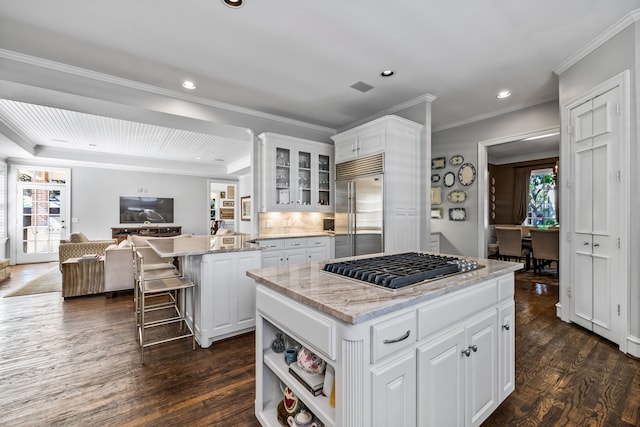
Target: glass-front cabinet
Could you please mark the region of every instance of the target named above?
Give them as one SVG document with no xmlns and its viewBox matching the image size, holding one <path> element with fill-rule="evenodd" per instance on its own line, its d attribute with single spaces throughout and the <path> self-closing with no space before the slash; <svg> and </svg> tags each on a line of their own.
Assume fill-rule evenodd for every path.
<svg viewBox="0 0 640 427">
<path fill-rule="evenodd" d="M 262 171 L 260 211 L 265 212 L 292 211 L 311 211 L 316 212 L 333 211 L 333 195 L 331 189 L 333 163 L 333 145 L 271 133 L 264 133 L 259 136 L 261 141 Z"/>
</svg>

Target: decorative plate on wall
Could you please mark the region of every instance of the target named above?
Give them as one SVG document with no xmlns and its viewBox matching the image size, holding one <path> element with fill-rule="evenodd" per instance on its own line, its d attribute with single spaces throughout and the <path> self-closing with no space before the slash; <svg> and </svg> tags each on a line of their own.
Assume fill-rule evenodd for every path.
<svg viewBox="0 0 640 427">
<path fill-rule="evenodd" d="M 461 165 L 464 161 L 464 157 L 461 155 L 455 155 L 450 158 L 449 162 L 451 165 L 456 166 Z"/>
<path fill-rule="evenodd" d="M 467 186 L 471 185 L 475 181 L 476 175 L 476 171 L 474 166 L 470 163 L 464 163 L 460 168 L 458 172 L 458 178 L 460 182 L 463 186 Z"/>
<path fill-rule="evenodd" d="M 448 201 L 452 202 L 453 203 L 462 203 L 466 200 L 467 196 L 466 192 L 462 190 L 456 189 L 448 193 L 447 197 Z"/>
<path fill-rule="evenodd" d="M 441 187 L 432 187 L 431 190 L 431 204 L 433 205 L 437 205 L 442 203 L 442 191 Z"/>
<path fill-rule="evenodd" d="M 432 208 L 431 211 L 431 218 L 434 219 L 442 219 L 442 208 Z"/>
<path fill-rule="evenodd" d="M 452 172 L 448 172 L 444 175 L 443 179 L 443 183 L 445 187 L 452 187 L 455 183 L 455 174 Z"/>
<path fill-rule="evenodd" d="M 445 167 L 446 165 L 446 157 L 439 157 L 437 158 L 433 158 L 432 161 L 431 168 L 434 169 L 441 169 Z"/>
<path fill-rule="evenodd" d="M 465 208 L 450 208 L 449 211 L 449 219 L 452 221 L 462 221 L 466 220 L 466 212 Z"/>
<path fill-rule="evenodd" d="M 431 177 L 431 182 L 432 184 L 436 184 L 440 182 L 441 176 L 438 174 L 432 174 Z"/>
</svg>

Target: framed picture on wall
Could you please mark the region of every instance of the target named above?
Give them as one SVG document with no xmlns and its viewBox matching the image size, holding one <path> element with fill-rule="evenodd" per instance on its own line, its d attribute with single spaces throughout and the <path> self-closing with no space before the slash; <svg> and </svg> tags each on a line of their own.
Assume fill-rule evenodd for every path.
<svg viewBox="0 0 640 427">
<path fill-rule="evenodd" d="M 241 220 L 244 221 L 250 221 L 251 219 L 251 197 L 249 196 L 244 196 L 240 198 L 241 206 Z"/>
<path fill-rule="evenodd" d="M 223 201 L 223 207 L 234 207 L 234 201 L 232 200 L 227 200 Z"/>
<path fill-rule="evenodd" d="M 227 186 L 227 198 L 232 199 L 236 198 L 235 197 L 235 186 Z"/>
</svg>

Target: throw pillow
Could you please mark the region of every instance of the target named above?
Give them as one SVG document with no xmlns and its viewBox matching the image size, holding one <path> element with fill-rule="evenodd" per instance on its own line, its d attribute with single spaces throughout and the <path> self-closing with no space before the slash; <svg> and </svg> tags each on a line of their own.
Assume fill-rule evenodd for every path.
<svg viewBox="0 0 640 427">
<path fill-rule="evenodd" d="M 83 233 L 79 232 L 75 233 L 72 233 L 70 236 L 70 242 L 75 243 L 77 243 L 88 242 L 89 240 Z"/>
<path fill-rule="evenodd" d="M 130 242 L 129 241 L 125 239 L 126 240 L 122 240 L 118 245 L 118 248 L 126 248 L 131 246 Z"/>
<path fill-rule="evenodd" d="M 140 236 L 136 235 L 130 235 L 131 239 L 131 243 L 136 247 L 148 246 L 147 239 L 147 237 Z"/>
</svg>

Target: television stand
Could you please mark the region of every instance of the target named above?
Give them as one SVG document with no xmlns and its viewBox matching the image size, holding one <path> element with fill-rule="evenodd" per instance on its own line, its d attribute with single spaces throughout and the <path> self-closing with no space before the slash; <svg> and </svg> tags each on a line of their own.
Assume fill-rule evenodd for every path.
<svg viewBox="0 0 640 427">
<path fill-rule="evenodd" d="M 126 239 L 130 235 L 136 235 L 152 237 L 166 237 L 177 236 L 181 234 L 181 226 L 161 226 L 139 225 L 141 226 L 131 225 L 133 226 L 121 227 L 112 227 L 112 238 L 117 239 L 118 243 Z"/>
</svg>

